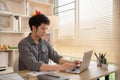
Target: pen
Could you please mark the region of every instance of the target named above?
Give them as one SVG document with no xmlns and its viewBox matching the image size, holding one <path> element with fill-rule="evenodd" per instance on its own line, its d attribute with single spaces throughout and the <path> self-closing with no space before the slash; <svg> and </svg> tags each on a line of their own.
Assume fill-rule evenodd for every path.
<svg viewBox="0 0 120 80">
<path fill-rule="evenodd" d="M 46 75 L 51 77 L 60 78 L 60 77 L 56 75 L 46 74 Z"/>
<path fill-rule="evenodd" d="M 99 52 L 99 57 L 100 59 L 100 55 L 101 55 Z"/>
<path fill-rule="evenodd" d="M 106 54 L 105 52 L 104 56 L 104 58 Z"/>
<path fill-rule="evenodd" d="M 99 58 L 95 52 L 94 53 L 98 60 L 99 60 Z"/>
</svg>

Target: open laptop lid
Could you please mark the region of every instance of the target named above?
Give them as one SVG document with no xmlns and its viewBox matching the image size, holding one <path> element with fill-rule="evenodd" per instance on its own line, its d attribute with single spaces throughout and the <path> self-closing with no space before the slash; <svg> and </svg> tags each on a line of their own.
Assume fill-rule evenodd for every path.
<svg viewBox="0 0 120 80">
<path fill-rule="evenodd" d="M 83 57 L 83 61 L 81 66 L 80 71 L 81 72 L 88 68 L 88 67 L 90 63 L 91 58 L 93 51 L 94 50 L 90 50 L 90 51 L 85 52 Z"/>
</svg>

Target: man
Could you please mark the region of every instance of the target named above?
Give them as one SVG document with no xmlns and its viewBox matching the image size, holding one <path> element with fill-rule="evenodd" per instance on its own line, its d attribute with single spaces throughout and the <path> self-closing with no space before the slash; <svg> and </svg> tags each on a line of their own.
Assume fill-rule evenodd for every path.
<svg viewBox="0 0 120 80">
<path fill-rule="evenodd" d="M 29 69 L 27 70 L 42 71 L 49 71 L 58 70 L 62 71 L 68 69 L 72 69 L 76 67 L 76 66 L 78 66 L 76 65 L 82 63 L 78 60 L 77 60 L 73 62 L 63 59 L 62 56 L 59 55 L 46 41 L 41 38 L 45 35 L 45 34 L 49 24 L 50 24 L 50 20 L 45 15 L 41 14 L 39 14 L 32 16 L 29 20 L 29 24 L 31 31 L 32 32 L 28 35 L 29 36 L 20 41 L 18 45 L 19 51 L 19 70 L 24 70 Z M 59 65 L 50 65 L 48 64 L 49 60 L 50 59 L 56 63 Z"/>
</svg>

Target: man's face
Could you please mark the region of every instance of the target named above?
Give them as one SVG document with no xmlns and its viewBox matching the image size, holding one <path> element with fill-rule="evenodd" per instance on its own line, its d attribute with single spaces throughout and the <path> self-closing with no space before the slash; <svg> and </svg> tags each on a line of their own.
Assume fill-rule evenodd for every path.
<svg viewBox="0 0 120 80">
<path fill-rule="evenodd" d="M 33 27 L 33 31 L 37 37 L 42 38 L 46 33 L 46 29 L 47 31 L 48 25 L 43 23 L 39 26 L 37 27 L 39 28 Z"/>
</svg>

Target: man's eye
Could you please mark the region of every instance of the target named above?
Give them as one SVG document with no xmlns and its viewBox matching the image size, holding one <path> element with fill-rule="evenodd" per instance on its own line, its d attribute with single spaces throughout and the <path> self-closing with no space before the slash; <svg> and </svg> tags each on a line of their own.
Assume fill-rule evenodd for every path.
<svg viewBox="0 0 120 80">
<path fill-rule="evenodd" d="M 48 29 L 47 27 L 46 30 Z"/>
<path fill-rule="evenodd" d="M 46 28 L 42 28 L 42 30 L 48 30 Z"/>
</svg>

